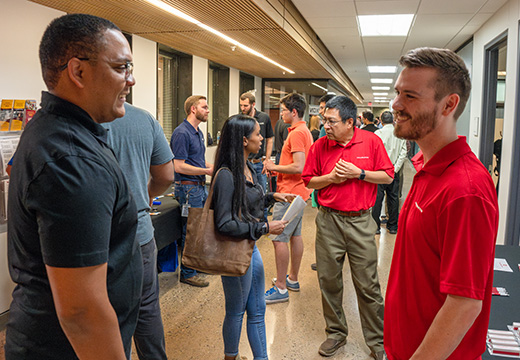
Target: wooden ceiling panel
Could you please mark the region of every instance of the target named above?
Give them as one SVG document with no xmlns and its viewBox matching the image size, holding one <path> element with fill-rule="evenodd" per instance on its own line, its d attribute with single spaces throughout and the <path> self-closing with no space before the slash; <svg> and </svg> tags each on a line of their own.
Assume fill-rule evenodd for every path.
<svg viewBox="0 0 520 360">
<path fill-rule="evenodd" d="M 294 38 L 251 0 L 161 0 L 164 2 L 222 33 L 264 55 L 295 72 L 295 74 L 284 74 L 282 69 L 237 47 L 233 52 L 232 44 L 192 23 L 188 22 L 150 4 L 145 0 L 29 0 L 36 3 L 69 13 L 85 13 L 104 17 L 116 23 L 122 30 L 171 47 L 182 52 L 195 55 L 264 78 L 307 78 L 316 79 L 333 78 L 348 91 L 357 92 L 346 75 L 328 52 L 319 47 L 324 45 L 308 44 L 308 34 L 295 33 L 294 25 L 285 28 L 290 28 L 293 34 L 299 35 Z"/>
</svg>

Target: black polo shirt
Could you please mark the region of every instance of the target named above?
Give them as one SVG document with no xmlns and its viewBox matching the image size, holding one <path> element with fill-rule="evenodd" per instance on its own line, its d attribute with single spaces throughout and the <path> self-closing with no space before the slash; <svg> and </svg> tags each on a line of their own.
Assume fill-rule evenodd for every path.
<svg viewBox="0 0 520 360">
<path fill-rule="evenodd" d="M 37 112 L 22 134 L 14 160 L 10 182 L 8 212 L 8 254 L 10 275 L 17 285 L 14 290 L 6 336 L 6 357 L 14 359 L 76 359 L 74 352 L 58 322 L 45 266 L 78 268 L 108 263 L 107 286 L 110 301 L 117 315 L 125 349 L 129 355 L 132 335 L 136 324 L 141 291 L 142 265 L 140 250 L 135 238 L 137 222 L 137 210 L 127 184 L 112 151 L 106 143 L 106 130 L 92 120 L 84 110 L 47 92 L 42 93 L 42 109 Z"/>
<path fill-rule="evenodd" d="M 255 113 L 254 117 L 260 125 L 260 132 L 263 138 L 264 138 L 262 142 L 261 148 L 257 154 L 251 154 L 248 159 L 261 159 L 265 154 L 267 139 L 272 138 L 274 134 L 270 118 L 266 113 L 259 111 L 255 109 Z"/>
</svg>

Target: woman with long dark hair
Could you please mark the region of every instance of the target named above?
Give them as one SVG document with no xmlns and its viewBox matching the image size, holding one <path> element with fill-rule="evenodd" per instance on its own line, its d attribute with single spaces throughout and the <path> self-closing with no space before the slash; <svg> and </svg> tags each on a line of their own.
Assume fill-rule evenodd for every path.
<svg viewBox="0 0 520 360">
<path fill-rule="evenodd" d="M 220 141 L 217 149 L 213 177 L 213 205 L 216 229 L 221 233 L 243 239 L 248 238 L 256 241 L 264 234 L 281 234 L 287 221 L 263 222 L 263 209 L 269 203 L 275 201 L 292 201 L 294 195 L 274 193 L 264 194 L 262 187 L 258 184 L 254 169 L 247 160 L 249 154 L 258 152 L 263 138 L 260 133 L 260 126 L 254 118 L 243 115 L 235 115 L 227 119 L 222 129 Z M 247 312 L 247 331 L 249 341 L 255 360 L 268 359 L 266 342 L 265 321 L 265 282 L 262 258 L 255 244 L 250 266 L 245 275 L 238 277 L 221 276 L 224 290 L 226 313 L 222 330 L 224 342 L 225 360 L 244 360 L 238 354 L 238 349 L 244 313 Z M 224 168 L 216 177 L 217 170 Z"/>
</svg>

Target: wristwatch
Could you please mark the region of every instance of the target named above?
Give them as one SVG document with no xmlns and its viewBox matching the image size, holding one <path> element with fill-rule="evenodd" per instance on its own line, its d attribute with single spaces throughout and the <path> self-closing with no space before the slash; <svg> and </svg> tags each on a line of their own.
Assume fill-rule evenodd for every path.
<svg viewBox="0 0 520 360">
<path fill-rule="evenodd" d="M 263 235 L 268 234 L 269 232 L 269 226 L 267 222 L 265 222 L 261 229 Z"/>
<path fill-rule="evenodd" d="M 364 180 L 366 175 L 364 170 L 362 169 L 361 168 L 361 173 L 359 177 L 359 180 Z"/>
</svg>

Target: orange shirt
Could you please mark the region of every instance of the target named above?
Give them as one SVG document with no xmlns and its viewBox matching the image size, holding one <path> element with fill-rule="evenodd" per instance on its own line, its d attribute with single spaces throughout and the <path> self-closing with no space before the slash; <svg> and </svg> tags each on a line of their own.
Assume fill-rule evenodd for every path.
<svg viewBox="0 0 520 360">
<path fill-rule="evenodd" d="M 307 127 L 305 121 L 301 121 L 288 128 L 288 135 L 282 149 L 279 165 L 288 165 L 293 163 L 293 153 L 298 152 L 304 152 L 306 159 L 313 141 L 311 133 Z M 300 174 L 286 174 L 278 172 L 277 181 L 277 192 L 284 193 L 290 193 L 300 195 L 306 202 L 313 190 L 306 188 Z"/>
</svg>

